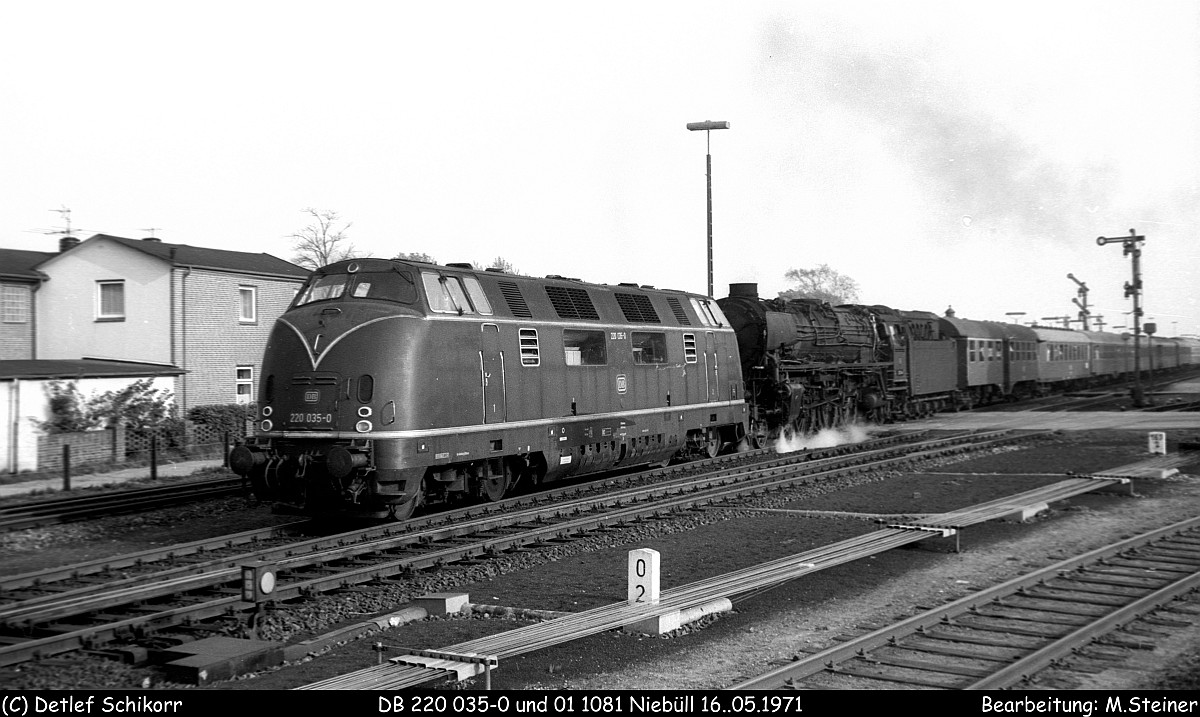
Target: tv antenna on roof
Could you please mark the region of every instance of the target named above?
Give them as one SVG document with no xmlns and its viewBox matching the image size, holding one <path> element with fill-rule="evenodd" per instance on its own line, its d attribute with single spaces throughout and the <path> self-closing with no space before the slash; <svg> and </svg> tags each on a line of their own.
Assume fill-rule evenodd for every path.
<svg viewBox="0 0 1200 717">
<path fill-rule="evenodd" d="M 71 235 L 71 210 L 64 205 L 59 209 L 53 209 L 48 211 L 59 212 L 65 222 L 66 226 L 64 231 L 57 233 L 62 233 L 67 236 Z"/>
</svg>

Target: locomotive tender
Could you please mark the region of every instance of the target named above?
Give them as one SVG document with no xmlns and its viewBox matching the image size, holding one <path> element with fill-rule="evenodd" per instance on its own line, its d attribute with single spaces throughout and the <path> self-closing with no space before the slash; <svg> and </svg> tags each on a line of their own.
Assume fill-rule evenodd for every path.
<svg viewBox="0 0 1200 717">
<path fill-rule="evenodd" d="M 747 412 L 733 331 L 714 300 L 698 295 L 630 284 L 598 285 L 560 277 L 532 278 L 458 264 L 444 266 L 410 261 L 354 259 L 316 269 L 273 329 L 262 364 L 255 435 L 230 454 L 232 469 L 250 479 L 258 497 L 308 513 L 347 512 L 404 519 L 422 502 L 481 497 L 498 501 L 516 487 L 619 466 L 663 463 L 680 454 L 714 454 L 744 439 Z"/>
</svg>

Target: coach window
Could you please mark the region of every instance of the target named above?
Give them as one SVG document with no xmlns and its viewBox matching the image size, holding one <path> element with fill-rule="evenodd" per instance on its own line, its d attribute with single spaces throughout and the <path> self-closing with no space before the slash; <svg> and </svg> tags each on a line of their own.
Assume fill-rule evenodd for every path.
<svg viewBox="0 0 1200 717">
<path fill-rule="evenodd" d="M 607 364 L 605 338 L 605 332 L 599 331 L 564 329 L 563 334 L 564 351 L 566 364 L 570 366 L 587 365 L 602 365 Z"/>
<path fill-rule="evenodd" d="M 656 364 L 667 363 L 667 347 L 665 334 L 656 332 L 631 332 L 632 346 L 633 355 L 635 364 Z"/>
</svg>

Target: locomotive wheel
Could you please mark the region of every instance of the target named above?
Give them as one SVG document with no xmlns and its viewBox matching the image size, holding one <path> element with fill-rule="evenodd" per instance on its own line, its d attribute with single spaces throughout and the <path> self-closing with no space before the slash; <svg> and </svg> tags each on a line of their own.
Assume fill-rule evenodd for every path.
<svg viewBox="0 0 1200 717">
<path fill-rule="evenodd" d="M 484 493 L 487 499 L 492 502 L 497 502 L 503 499 L 508 491 L 511 481 L 507 470 L 498 475 L 493 475 L 486 478 L 481 481 Z"/>
<path fill-rule="evenodd" d="M 705 443 L 703 449 L 705 455 L 710 459 L 715 458 L 719 455 L 722 443 L 718 438 L 713 440 L 710 440 Z"/>
</svg>

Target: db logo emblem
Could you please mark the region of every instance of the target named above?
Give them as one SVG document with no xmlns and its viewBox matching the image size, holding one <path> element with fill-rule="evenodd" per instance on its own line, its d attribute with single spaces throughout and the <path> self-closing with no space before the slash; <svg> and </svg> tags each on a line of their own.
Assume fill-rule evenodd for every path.
<svg viewBox="0 0 1200 717">
<path fill-rule="evenodd" d="M 625 374 L 621 374 L 616 376 L 616 382 L 617 392 L 620 394 L 625 394 L 627 391 L 627 380 Z"/>
<path fill-rule="evenodd" d="M 304 400 L 310 403 L 314 403 L 319 401 L 319 391 L 306 391 L 304 395 Z"/>
</svg>

